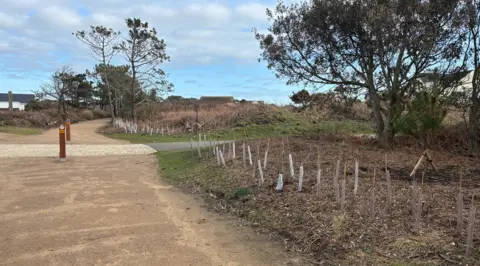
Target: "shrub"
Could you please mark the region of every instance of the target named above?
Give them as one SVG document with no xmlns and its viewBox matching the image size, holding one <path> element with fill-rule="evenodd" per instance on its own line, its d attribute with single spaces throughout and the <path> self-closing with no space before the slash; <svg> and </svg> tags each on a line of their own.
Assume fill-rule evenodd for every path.
<svg viewBox="0 0 480 266">
<path fill-rule="evenodd" d="M 108 112 L 98 109 L 93 109 L 92 111 L 94 119 L 97 119 L 106 118 L 110 116 Z"/>
<path fill-rule="evenodd" d="M 297 92 L 293 92 L 293 93 L 290 97 L 291 101 L 296 104 L 300 104 L 302 109 L 304 109 L 311 105 L 312 99 L 312 98 L 310 94 L 307 90 L 303 89 Z"/>
<path fill-rule="evenodd" d="M 57 107 L 57 103 L 55 101 L 49 100 L 41 100 L 33 99 L 35 100 L 31 100 L 25 107 L 25 111 L 37 111 L 41 110 L 54 109 Z"/>
<path fill-rule="evenodd" d="M 81 113 L 81 117 L 86 120 L 93 120 L 95 118 L 94 115 L 93 111 L 91 110 L 83 110 Z"/>
<path fill-rule="evenodd" d="M 435 133 L 440 127 L 447 113 L 447 109 L 444 102 L 442 102 L 438 94 L 440 93 L 423 91 L 416 94 L 413 100 L 407 104 L 405 111 L 394 120 L 394 128 L 400 133 L 406 134 L 412 137 L 427 147 L 429 146 Z"/>
</svg>

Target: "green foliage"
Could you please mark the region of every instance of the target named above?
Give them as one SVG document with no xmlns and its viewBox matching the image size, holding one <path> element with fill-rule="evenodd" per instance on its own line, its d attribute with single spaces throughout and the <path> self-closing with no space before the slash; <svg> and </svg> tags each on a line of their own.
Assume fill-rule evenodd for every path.
<svg viewBox="0 0 480 266">
<path fill-rule="evenodd" d="M 213 190 L 217 190 L 222 189 L 223 184 L 222 177 L 225 172 L 220 168 L 216 167 L 208 170 L 204 160 L 199 158 L 196 151 L 193 153 L 189 150 L 187 151 L 165 151 L 157 152 L 157 157 L 159 160 L 159 165 L 162 178 L 169 183 L 176 185 L 200 182 L 207 187 Z M 204 155 L 207 149 L 202 149 L 201 151 Z"/>
<path fill-rule="evenodd" d="M 42 132 L 41 129 L 37 128 L 16 127 L 12 126 L 1 126 L 0 124 L 0 132 L 9 134 L 24 135 L 37 135 L 41 133 Z"/>
<path fill-rule="evenodd" d="M 32 100 L 28 102 L 25 106 L 25 111 L 38 111 L 44 109 L 39 100 L 35 99 Z"/>
<path fill-rule="evenodd" d="M 180 102 L 184 102 L 189 101 L 196 100 L 196 98 L 185 98 L 179 95 L 172 95 L 168 96 L 165 100 L 165 102 L 175 102 L 173 103 Z"/>
<path fill-rule="evenodd" d="M 367 92 L 373 109 L 377 136 L 385 148 L 393 138 L 393 132 L 390 127 L 394 116 L 387 115 L 383 116 L 381 112 L 392 113 L 392 109 L 403 106 L 402 98 L 411 91 L 412 84 L 427 70 L 439 65 L 446 70 L 453 68 L 462 56 L 465 34 L 459 19 L 464 16 L 458 11 L 462 1 L 389 1 L 363 0 L 343 1 L 318 0 L 298 2 L 289 4 L 279 1 L 275 9 L 266 12 L 270 25 L 266 33 L 254 30 L 262 52 L 260 59 L 267 63 L 267 67 L 279 77 L 287 80 L 287 84 L 297 84 L 317 87 L 342 85 L 341 92 L 346 95 L 356 91 Z"/>
<path fill-rule="evenodd" d="M 290 98 L 294 104 L 299 104 L 304 108 L 308 107 L 310 105 L 312 97 L 308 91 L 304 89 L 301 90 L 297 92 L 293 92 L 293 93 L 290 97 Z"/>
<path fill-rule="evenodd" d="M 394 120 L 394 126 L 397 131 L 409 135 L 428 147 L 434 134 L 441 126 L 443 120 L 447 113 L 447 109 L 445 106 L 445 102 L 443 102 L 438 93 L 434 92 L 423 91 L 416 94 L 413 100 L 407 104 L 406 111 Z"/>
<path fill-rule="evenodd" d="M 152 102 L 156 102 L 158 101 L 157 90 L 153 89 L 150 89 L 148 96 L 148 100 Z"/>
</svg>

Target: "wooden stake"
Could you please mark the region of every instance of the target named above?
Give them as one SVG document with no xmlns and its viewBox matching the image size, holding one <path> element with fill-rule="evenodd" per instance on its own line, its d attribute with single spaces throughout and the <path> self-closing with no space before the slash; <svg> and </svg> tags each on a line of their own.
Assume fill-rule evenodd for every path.
<svg viewBox="0 0 480 266">
<path fill-rule="evenodd" d="M 266 169 L 267 165 L 268 152 L 269 150 L 270 139 L 268 139 L 267 146 L 264 157 L 264 161 L 263 168 Z"/>
<path fill-rule="evenodd" d="M 469 258 L 471 255 L 473 247 L 473 242 L 474 230 L 475 226 L 474 225 L 475 223 L 476 207 L 474 199 L 474 195 L 472 195 L 471 205 L 468 218 L 467 236 L 466 247 L 465 258 Z"/>
<path fill-rule="evenodd" d="M 260 177 L 261 184 L 262 183 L 264 183 L 264 177 L 261 165 L 261 160 L 258 160 L 258 166 Z"/>
<path fill-rule="evenodd" d="M 343 212 L 345 211 L 346 199 L 346 177 L 347 163 L 345 163 L 344 170 L 344 176 L 342 182 L 341 200 L 341 211 Z"/>
<path fill-rule="evenodd" d="M 336 202 L 338 204 L 340 204 L 340 196 L 339 185 L 338 181 L 340 173 L 340 160 L 337 160 L 336 169 L 335 176 L 334 174 L 333 184 L 335 196 Z"/>
<path fill-rule="evenodd" d="M 224 166 L 226 165 L 225 162 L 224 158 L 223 153 L 220 149 L 219 151 L 220 157 L 223 167 Z"/>
<path fill-rule="evenodd" d="M 197 147 L 198 153 L 199 158 L 203 157 L 201 155 L 200 145 L 201 139 L 201 135 L 199 132 L 199 139 L 197 143 Z"/>
<path fill-rule="evenodd" d="M 298 188 L 298 192 L 302 192 L 303 183 L 303 179 L 304 171 L 303 166 L 302 164 L 299 168 L 299 175 Z"/>
<path fill-rule="evenodd" d="M 242 143 L 243 159 L 243 166 L 245 170 L 246 167 L 246 152 L 245 143 L 246 142 Z"/>
<path fill-rule="evenodd" d="M 356 197 L 358 190 L 358 183 L 359 179 L 358 181 L 359 175 L 359 165 L 358 160 L 355 160 L 355 169 L 354 190 L 354 194 Z"/>
<path fill-rule="evenodd" d="M 253 165 L 251 152 L 249 144 L 247 147 L 248 153 L 249 164 L 252 165 Z"/>
<path fill-rule="evenodd" d="M 319 169 L 317 169 L 317 177 L 316 192 L 317 196 L 321 195 L 320 194 L 321 184 L 321 175 L 322 171 L 319 167 Z"/>
<path fill-rule="evenodd" d="M 293 163 L 293 159 L 291 154 L 289 154 L 289 162 L 290 176 L 293 182 L 293 180 L 295 180 L 294 168 Z"/>
</svg>

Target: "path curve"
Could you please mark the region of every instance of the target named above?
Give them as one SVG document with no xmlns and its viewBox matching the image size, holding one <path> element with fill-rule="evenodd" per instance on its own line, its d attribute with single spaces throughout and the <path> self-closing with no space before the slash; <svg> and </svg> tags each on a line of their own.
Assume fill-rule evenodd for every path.
<svg viewBox="0 0 480 266">
<path fill-rule="evenodd" d="M 63 162 L 50 158 L 0 158 L 0 265 L 170 265 L 174 266 L 195 265 L 199 266 L 220 265 L 226 266 L 243 265 L 308 265 L 303 259 L 292 254 L 284 252 L 282 246 L 225 217 L 206 211 L 200 200 L 195 199 L 159 182 L 157 159 L 152 155 L 136 155 L 87 157 L 72 157 Z M 79 123 L 72 126 L 72 141 L 78 146 L 102 146 L 106 143 L 116 146 L 131 146 L 122 141 L 109 139 L 95 132 L 97 128 L 107 124 L 108 120 Z M 25 143 L 15 145 L 36 146 L 28 143 L 47 145 L 58 142 L 57 130 L 52 129 L 39 136 L 3 138 L 8 143 L 19 141 Z"/>
<path fill-rule="evenodd" d="M 97 133 L 97 130 L 102 127 L 108 125 L 110 119 L 101 119 L 97 120 L 85 121 L 71 125 L 71 136 L 72 144 L 129 144 L 127 141 L 109 138 Z M 59 139 L 58 130 L 56 127 L 45 131 L 40 135 L 26 136 L 21 136 L 17 135 L 0 133 L 0 143 L 7 144 L 5 143 L 14 144 L 58 144 Z"/>
</svg>

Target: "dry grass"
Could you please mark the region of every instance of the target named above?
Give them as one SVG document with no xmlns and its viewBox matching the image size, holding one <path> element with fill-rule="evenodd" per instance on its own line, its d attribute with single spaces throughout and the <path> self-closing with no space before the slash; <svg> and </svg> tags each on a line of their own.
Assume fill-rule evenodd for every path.
<svg viewBox="0 0 480 266">
<path fill-rule="evenodd" d="M 238 126 L 242 126 L 248 124 L 258 124 L 267 123 L 276 118 L 275 115 L 282 109 L 272 105 L 259 105 L 243 103 L 226 103 L 228 104 L 210 105 L 201 105 L 198 114 L 198 119 L 203 131 L 211 131 Z M 182 132 L 192 128 L 195 124 L 196 120 L 196 115 L 193 104 L 189 103 L 157 103 L 153 105 L 143 105 L 139 110 L 139 119 L 145 124 L 156 127 L 162 126 L 171 128 L 175 128 Z"/>
<path fill-rule="evenodd" d="M 52 108 L 52 109 L 41 110 L 37 111 L 16 111 L 12 113 L 5 111 L 0 111 L 0 126 L 7 126 L 29 128 L 40 128 L 45 129 L 54 126 L 63 121 L 63 117 L 58 115 L 56 109 Z M 70 108 L 68 111 L 68 115 L 67 118 L 70 118 L 73 123 L 85 120 L 89 120 L 108 117 L 107 113 L 100 110 L 91 110 Z"/>
<path fill-rule="evenodd" d="M 462 186 L 465 199 L 470 199 L 472 195 L 480 192 L 479 185 L 480 180 L 479 159 L 459 156 L 448 152 L 433 152 L 434 162 L 440 173 L 439 177 L 431 170 L 426 171 L 423 182 L 419 183 L 418 192 L 422 200 L 418 206 L 412 200 L 412 188 L 412 181 L 409 174 L 423 150 L 415 147 L 408 147 L 386 151 L 356 138 L 343 138 L 339 140 L 331 136 L 322 136 L 315 140 L 289 139 L 288 144 L 280 139 L 270 140 L 269 165 L 263 171 L 265 182 L 259 186 L 259 175 L 253 176 L 251 165 L 244 170 L 239 157 L 235 165 L 227 159 L 227 170 L 216 165 L 215 159 L 211 158 L 207 164 L 192 172 L 183 182 L 205 192 L 213 202 L 212 208 L 236 214 L 263 231 L 276 233 L 284 240 L 286 248 L 312 255 L 327 265 L 387 265 L 417 263 L 434 264 L 461 262 L 465 253 L 467 232 L 465 225 L 460 235 L 456 230 L 457 213 L 455 209 L 460 169 L 465 173 Z M 304 168 L 303 186 L 302 193 L 298 193 L 298 182 L 285 182 L 282 194 L 275 192 L 276 181 L 280 172 L 288 177 L 288 160 L 280 160 L 284 143 L 287 154 L 293 154 L 296 174 L 301 161 Z M 333 186 L 337 160 L 347 164 L 345 193 L 344 212 L 340 211 Z M 478 246 L 480 241 L 480 231 L 477 225 L 472 236 L 473 247 L 471 262 L 479 261 L 480 257 Z M 316 187 L 318 159 L 308 154 L 316 154 L 316 145 L 320 149 L 322 180 L 319 196 Z M 353 195 L 355 169 L 354 160 L 359 160 L 359 183 L 357 195 Z M 234 190 L 246 186 L 250 196 L 240 198 L 232 196 Z M 387 204 L 389 199 L 384 157 L 391 177 L 391 205 Z M 262 152 L 266 149 L 267 141 L 248 141 L 251 147 L 260 147 Z M 419 211 L 415 222 L 412 205 Z M 477 212 L 476 221 L 480 218 Z M 372 180 L 376 172 L 376 180 Z"/>
</svg>

